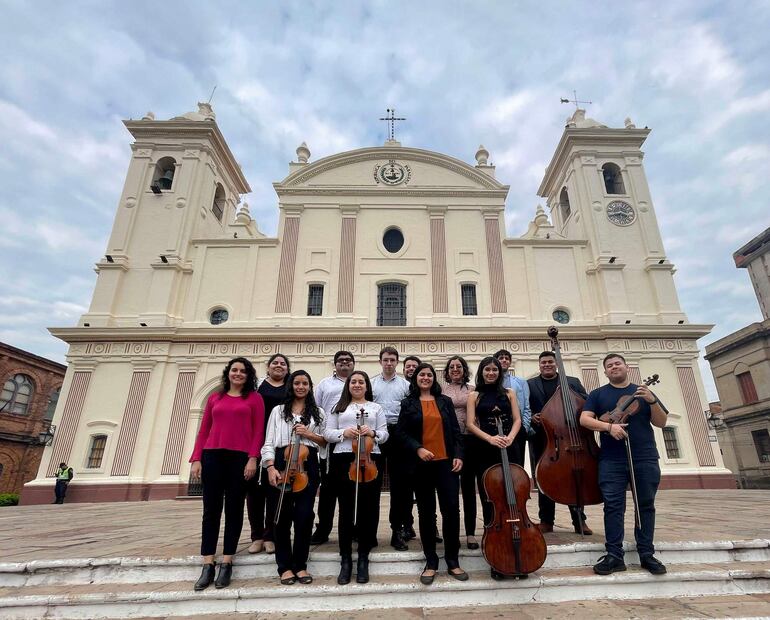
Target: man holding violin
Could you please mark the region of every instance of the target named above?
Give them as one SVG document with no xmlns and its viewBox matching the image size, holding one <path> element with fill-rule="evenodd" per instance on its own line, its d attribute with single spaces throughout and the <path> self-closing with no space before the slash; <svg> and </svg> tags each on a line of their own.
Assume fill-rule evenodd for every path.
<svg viewBox="0 0 770 620">
<path fill-rule="evenodd" d="M 605 548 L 607 552 L 593 568 L 595 573 L 603 575 L 626 570 L 623 547 L 626 492 L 633 470 L 638 508 L 638 524 L 634 532 L 641 566 L 653 574 L 660 575 L 666 572 L 665 566 L 654 557 L 655 497 L 660 480 L 659 458 L 652 425 L 662 428 L 666 425 L 667 412 L 653 392 L 646 385 L 638 386 L 628 380 L 628 367 L 622 354 L 611 353 L 603 359 L 603 368 L 610 383 L 590 392 L 579 421 L 584 428 L 601 433 L 601 446 L 599 466 L 599 483 L 604 501 Z M 597 418 L 614 411 L 622 397 L 632 396 L 633 401 L 626 411 L 630 413 L 622 423 L 606 422 Z M 625 441 L 629 441 L 630 451 L 626 451 Z"/>
</svg>

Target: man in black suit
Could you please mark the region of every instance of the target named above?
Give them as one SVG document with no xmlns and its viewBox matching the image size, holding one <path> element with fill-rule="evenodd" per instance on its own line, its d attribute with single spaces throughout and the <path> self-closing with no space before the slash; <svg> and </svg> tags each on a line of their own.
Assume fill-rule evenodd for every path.
<svg viewBox="0 0 770 620">
<path fill-rule="evenodd" d="M 539 376 L 528 380 L 530 391 L 530 405 L 532 413 L 531 424 L 535 434 L 529 438 L 531 452 L 533 460 L 537 464 L 548 442 L 540 418 L 541 413 L 546 404 L 555 392 L 559 381 L 555 355 L 552 351 L 543 351 L 539 356 Z M 555 518 L 555 502 L 539 491 L 539 506 L 540 530 L 545 533 L 552 532 Z M 585 514 L 581 511 L 579 520 L 577 507 L 569 506 L 573 524 L 576 532 L 580 533 L 580 519 L 583 523 L 583 533 L 590 536 L 593 532 L 587 527 Z M 575 377 L 567 376 L 567 381 L 570 387 L 583 398 L 587 399 L 587 394 L 579 379 Z"/>
</svg>

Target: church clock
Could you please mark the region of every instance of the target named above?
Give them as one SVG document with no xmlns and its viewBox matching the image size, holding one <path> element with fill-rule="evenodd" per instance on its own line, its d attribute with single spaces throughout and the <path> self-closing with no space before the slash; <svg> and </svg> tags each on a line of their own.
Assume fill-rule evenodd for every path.
<svg viewBox="0 0 770 620">
<path fill-rule="evenodd" d="M 607 218 L 614 224 L 620 226 L 627 226 L 631 224 L 635 221 L 636 215 L 635 211 L 631 205 L 623 201 L 613 201 L 607 205 Z"/>
</svg>

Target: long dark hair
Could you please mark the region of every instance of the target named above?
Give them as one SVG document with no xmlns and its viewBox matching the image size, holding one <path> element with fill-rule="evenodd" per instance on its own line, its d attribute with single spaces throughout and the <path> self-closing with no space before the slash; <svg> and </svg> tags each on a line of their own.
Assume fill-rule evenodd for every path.
<svg viewBox="0 0 770 620">
<path fill-rule="evenodd" d="M 345 411 L 352 401 L 352 396 L 349 388 L 352 377 L 356 375 L 364 376 L 366 387 L 364 398 L 367 401 L 373 401 L 373 393 L 370 379 L 367 373 L 361 370 L 354 370 L 347 378 L 342 391 L 340 399 L 334 410 L 334 413 L 340 413 Z"/>
<path fill-rule="evenodd" d="M 412 375 L 410 380 L 409 395 L 411 397 L 415 397 L 419 398 L 421 391 L 417 384 L 417 377 L 420 372 L 425 369 L 429 369 L 433 375 L 433 382 L 430 388 L 430 394 L 435 397 L 441 395 L 442 391 L 441 387 L 437 380 L 437 376 L 434 367 L 428 363 L 424 362 L 419 364 Z"/>
<path fill-rule="evenodd" d="M 267 368 L 269 369 L 270 364 L 276 359 L 280 357 L 285 361 L 287 370 L 287 374 L 284 378 L 284 382 L 286 382 L 289 375 L 290 375 L 291 371 L 290 363 L 288 357 L 281 353 L 274 353 L 268 360 L 266 364 Z M 269 377 L 269 371 L 268 374 Z"/>
<path fill-rule="evenodd" d="M 302 413 L 302 423 L 307 425 L 311 418 L 318 426 L 321 422 L 321 416 L 313 392 L 313 382 L 311 376 L 304 370 L 297 370 L 287 377 L 286 384 L 286 396 L 283 402 L 283 415 L 285 422 L 293 423 L 292 405 L 296 397 L 293 384 L 294 379 L 299 376 L 303 376 L 307 378 L 309 383 L 309 390 L 305 400 L 305 407 Z"/>
<path fill-rule="evenodd" d="M 457 360 L 461 363 L 463 369 L 462 384 L 464 386 L 469 383 L 470 379 L 470 374 L 469 367 L 466 360 L 462 356 L 456 355 L 448 359 L 445 366 L 444 371 L 444 379 L 447 384 L 451 384 L 452 382 L 450 378 L 449 370 L 451 362 Z"/>
<path fill-rule="evenodd" d="M 480 363 L 475 378 L 475 391 L 480 392 L 484 390 L 486 385 L 483 375 L 483 369 L 490 364 L 495 365 L 499 371 L 497 380 L 494 385 L 497 393 L 501 395 L 506 395 L 506 390 L 503 386 L 504 373 L 500 362 L 495 357 L 489 356 L 483 359 Z"/>
<path fill-rule="evenodd" d="M 223 395 L 227 394 L 231 388 L 231 384 L 229 378 L 229 372 L 234 363 L 240 363 L 244 365 L 246 371 L 247 377 L 241 392 L 241 397 L 245 399 L 253 392 L 257 390 L 257 376 L 253 364 L 247 359 L 243 357 L 237 357 L 230 360 L 224 368 L 222 375 L 220 394 Z"/>
</svg>

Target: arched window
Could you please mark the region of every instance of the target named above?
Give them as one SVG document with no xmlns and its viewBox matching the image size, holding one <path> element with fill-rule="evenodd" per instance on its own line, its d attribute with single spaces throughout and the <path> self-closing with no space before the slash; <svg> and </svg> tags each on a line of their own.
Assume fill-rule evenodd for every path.
<svg viewBox="0 0 770 620">
<path fill-rule="evenodd" d="M 53 419 L 56 408 L 58 401 L 60 395 L 61 387 L 57 387 L 50 394 L 46 411 L 44 415 L 44 420 L 50 421 Z"/>
<path fill-rule="evenodd" d="M 216 189 L 212 206 L 212 211 L 216 218 L 221 222 L 222 220 L 226 204 L 226 196 L 225 191 L 222 185 L 218 183 Z"/>
<path fill-rule="evenodd" d="M 377 326 L 406 326 L 406 285 L 399 283 L 390 282 L 378 285 L 377 322 Z"/>
<path fill-rule="evenodd" d="M 603 176 L 606 192 L 608 194 L 626 194 L 625 190 L 621 170 L 615 163 L 605 163 L 602 167 Z"/>
<path fill-rule="evenodd" d="M 569 217 L 571 213 L 571 208 L 570 204 L 569 197 L 566 187 L 563 187 L 560 194 L 559 201 L 559 205 L 562 223 L 563 225 Z"/>
<path fill-rule="evenodd" d="M 0 412 L 12 413 L 23 415 L 27 413 L 34 389 L 32 381 L 29 376 L 22 374 L 17 374 L 5 381 L 0 398 Z"/>
<path fill-rule="evenodd" d="M 163 157 L 156 163 L 150 188 L 156 193 L 171 190 L 176 168 L 176 160 L 172 157 Z"/>
</svg>

